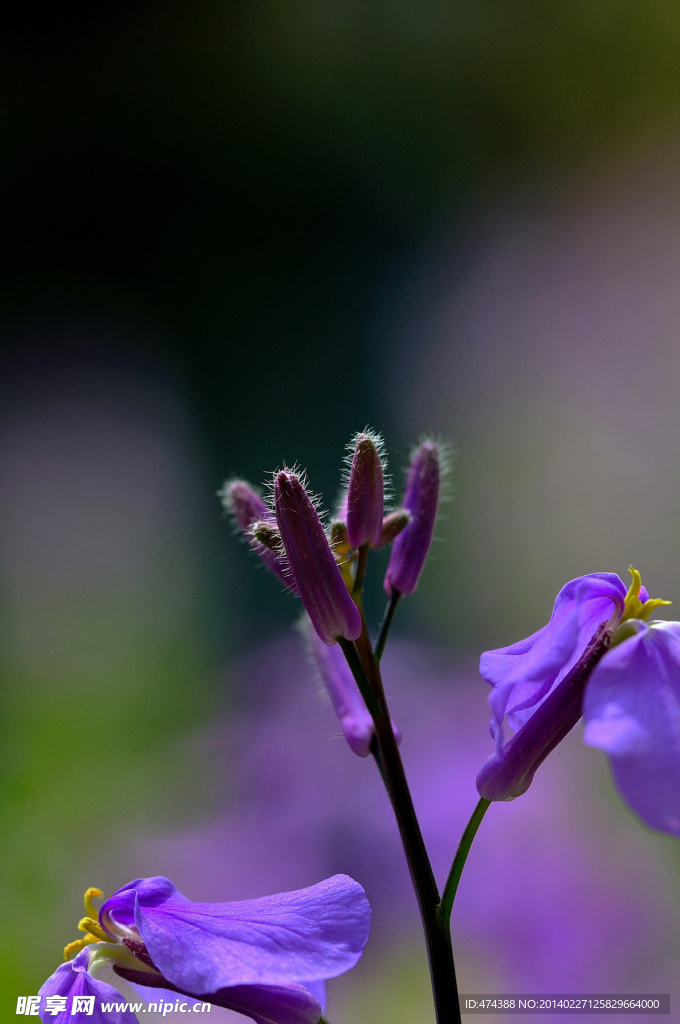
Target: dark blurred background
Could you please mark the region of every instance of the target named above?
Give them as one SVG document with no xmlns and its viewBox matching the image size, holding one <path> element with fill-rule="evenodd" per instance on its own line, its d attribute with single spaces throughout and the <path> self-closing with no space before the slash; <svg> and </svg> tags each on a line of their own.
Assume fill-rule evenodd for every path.
<svg viewBox="0 0 680 1024">
<path fill-rule="evenodd" d="M 284 460 L 303 463 L 328 506 L 336 498 L 342 450 L 352 432 L 368 424 L 384 431 L 397 485 L 412 441 L 423 431 L 437 432 L 458 445 L 454 491 L 432 567 L 396 627 L 470 656 L 541 626 L 560 585 L 576 573 L 637 565 L 653 593 L 678 598 L 680 314 L 680 12 L 674 3 L 435 0 L 221 3 L 15 6 L 1 33 L 2 239 L 0 281 L 0 595 L 3 680 L 0 723 L 0 806 L 3 812 L 0 968 L 7 1000 L 35 991 L 74 930 L 86 885 L 120 885 L 115 861 L 140 833 L 207 820 L 223 798 L 222 782 L 207 777 L 193 738 L 217 715 L 231 714 L 243 689 L 228 666 L 297 618 L 298 608 L 235 542 L 214 495 L 226 476 L 237 473 L 257 482 Z M 673 844 L 659 844 L 676 895 Z M 373 618 L 381 608 L 379 572 L 370 585 Z"/>
</svg>

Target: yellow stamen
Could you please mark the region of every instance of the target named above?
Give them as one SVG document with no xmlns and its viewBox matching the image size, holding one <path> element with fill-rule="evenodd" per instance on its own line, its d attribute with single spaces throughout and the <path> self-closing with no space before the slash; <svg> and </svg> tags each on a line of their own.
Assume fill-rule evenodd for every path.
<svg viewBox="0 0 680 1024">
<path fill-rule="evenodd" d="M 97 941 L 111 942 L 112 940 L 110 936 L 106 934 L 97 921 L 89 917 L 81 918 L 77 928 L 81 931 L 86 932 L 95 937 Z"/>
<path fill-rule="evenodd" d="M 71 959 L 89 944 L 99 941 L 94 935 L 89 934 L 85 937 L 67 944 L 64 948 L 64 960 L 67 961 Z"/>
<path fill-rule="evenodd" d="M 91 887 L 86 890 L 84 897 L 84 905 L 87 916 L 95 920 L 98 920 L 98 913 L 93 902 L 93 898 L 103 898 L 103 893 L 99 888 Z"/>
<path fill-rule="evenodd" d="M 633 619 L 646 621 L 655 609 L 662 606 L 671 604 L 672 602 L 660 599 L 649 599 L 643 603 L 640 599 L 641 581 L 640 573 L 632 566 L 628 566 L 632 579 L 626 595 L 623 612 L 620 623 Z"/>
<path fill-rule="evenodd" d="M 84 937 L 67 944 L 64 950 L 64 959 L 68 961 L 89 944 L 97 942 L 115 943 L 114 939 L 106 933 L 99 923 L 98 918 L 98 912 L 93 902 L 93 898 L 103 898 L 103 893 L 99 888 L 89 887 L 84 894 L 84 904 L 87 916 L 81 919 L 78 925 L 79 931 L 87 933 Z"/>
<path fill-rule="evenodd" d="M 660 599 L 649 599 L 641 606 L 640 618 L 646 621 L 655 609 L 662 606 L 671 605 L 671 601 Z"/>
<path fill-rule="evenodd" d="M 642 607 L 642 603 L 639 598 L 641 587 L 641 574 L 631 565 L 629 569 L 632 579 L 625 598 L 623 614 L 622 615 L 621 622 L 631 619 L 639 619 Z"/>
</svg>

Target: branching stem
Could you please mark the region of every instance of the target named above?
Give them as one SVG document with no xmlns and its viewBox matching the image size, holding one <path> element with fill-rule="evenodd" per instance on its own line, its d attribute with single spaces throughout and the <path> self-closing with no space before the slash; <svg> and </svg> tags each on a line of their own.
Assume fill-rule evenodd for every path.
<svg viewBox="0 0 680 1024">
<path fill-rule="evenodd" d="M 389 633 L 397 606 L 401 597 L 400 592 L 393 589 L 388 603 L 385 612 L 378 639 L 375 646 L 374 653 L 376 660 L 380 663 Z"/>
<path fill-rule="evenodd" d="M 443 891 L 439 912 L 440 919 L 443 924 L 450 928 L 450 920 L 454 901 L 464 866 L 473 841 L 483 818 L 491 802 L 487 800 L 481 797 L 471 817 L 461 838 L 448 878 Z"/>
</svg>

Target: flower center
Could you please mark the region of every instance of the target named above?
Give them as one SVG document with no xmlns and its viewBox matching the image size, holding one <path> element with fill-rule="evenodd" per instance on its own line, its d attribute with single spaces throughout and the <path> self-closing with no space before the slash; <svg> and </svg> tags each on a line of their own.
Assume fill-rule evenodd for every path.
<svg viewBox="0 0 680 1024">
<path fill-rule="evenodd" d="M 652 612 L 659 607 L 673 603 L 662 599 L 651 599 L 647 598 L 644 602 L 640 599 L 640 595 L 642 586 L 640 573 L 630 565 L 629 569 L 632 579 L 626 595 L 623 612 L 618 624 L 631 620 L 638 620 L 647 621 Z"/>
<path fill-rule="evenodd" d="M 105 932 L 99 923 L 97 910 L 93 902 L 93 898 L 103 898 L 103 893 L 99 888 L 89 887 L 84 894 L 84 905 L 87 916 L 83 917 L 78 924 L 78 928 L 85 936 L 66 945 L 64 949 L 64 957 L 66 961 L 70 960 L 86 946 L 92 943 L 98 942 L 115 943 L 113 939 Z"/>
</svg>

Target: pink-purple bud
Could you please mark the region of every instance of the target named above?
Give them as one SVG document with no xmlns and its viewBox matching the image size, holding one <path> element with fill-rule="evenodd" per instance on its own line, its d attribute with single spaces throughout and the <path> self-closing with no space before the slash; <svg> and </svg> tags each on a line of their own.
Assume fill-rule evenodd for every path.
<svg viewBox="0 0 680 1024">
<path fill-rule="evenodd" d="M 253 525 L 260 523 L 270 524 L 272 529 L 277 529 L 274 516 L 259 493 L 246 481 L 236 479 L 227 482 L 219 493 L 224 507 L 229 511 L 237 525 L 246 537 L 251 547 L 274 574 L 291 590 L 296 590 L 294 580 L 289 570 L 285 559 L 280 552 L 272 550 L 261 542 L 252 532 Z"/>
<path fill-rule="evenodd" d="M 380 538 L 379 542 L 376 546 L 380 547 L 385 546 L 393 542 L 398 535 L 403 531 L 410 521 L 411 515 L 406 509 L 400 508 L 390 513 L 383 518 Z"/>
<path fill-rule="evenodd" d="M 442 465 L 441 447 L 436 442 L 426 441 L 414 450 L 410 464 L 402 506 L 410 513 L 410 521 L 394 541 L 383 586 L 389 595 L 396 591 L 403 595 L 410 594 L 415 589 L 429 549 L 437 513 Z"/>
<path fill-rule="evenodd" d="M 347 589 L 315 507 L 296 473 L 285 470 L 276 474 L 274 481 L 274 498 L 276 518 L 286 555 L 301 597 L 313 625 L 322 641 L 330 646 L 340 637 L 350 640 L 358 639 L 362 629 L 361 615 Z"/>
<path fill-rule="evenodd" d="M 351 749 L 360 757 L 366 757 L 370 752 L 371 742 L 374 735 L 374 724 L 360 691 L 339 645 L 329 647 L 320 640 L 307 618 L 303 630 L 312 661 L 327 691 L 345 737 Z M 393 721 L 392 726 L 397 743 L 401 742 L 401 733 Z"/>
<path fill-rule="evenodd" d="M 356 435 L 349 471 L 347 497 L 347 528 L 349 544 L 356 549 L 366 543 L 375 544 L 379 543 L 381 534 L 384 502 L 384 486 L 382 462 L 380 451 L 380 437 L 365 433 L 360 433 Z"/>
</svg>

